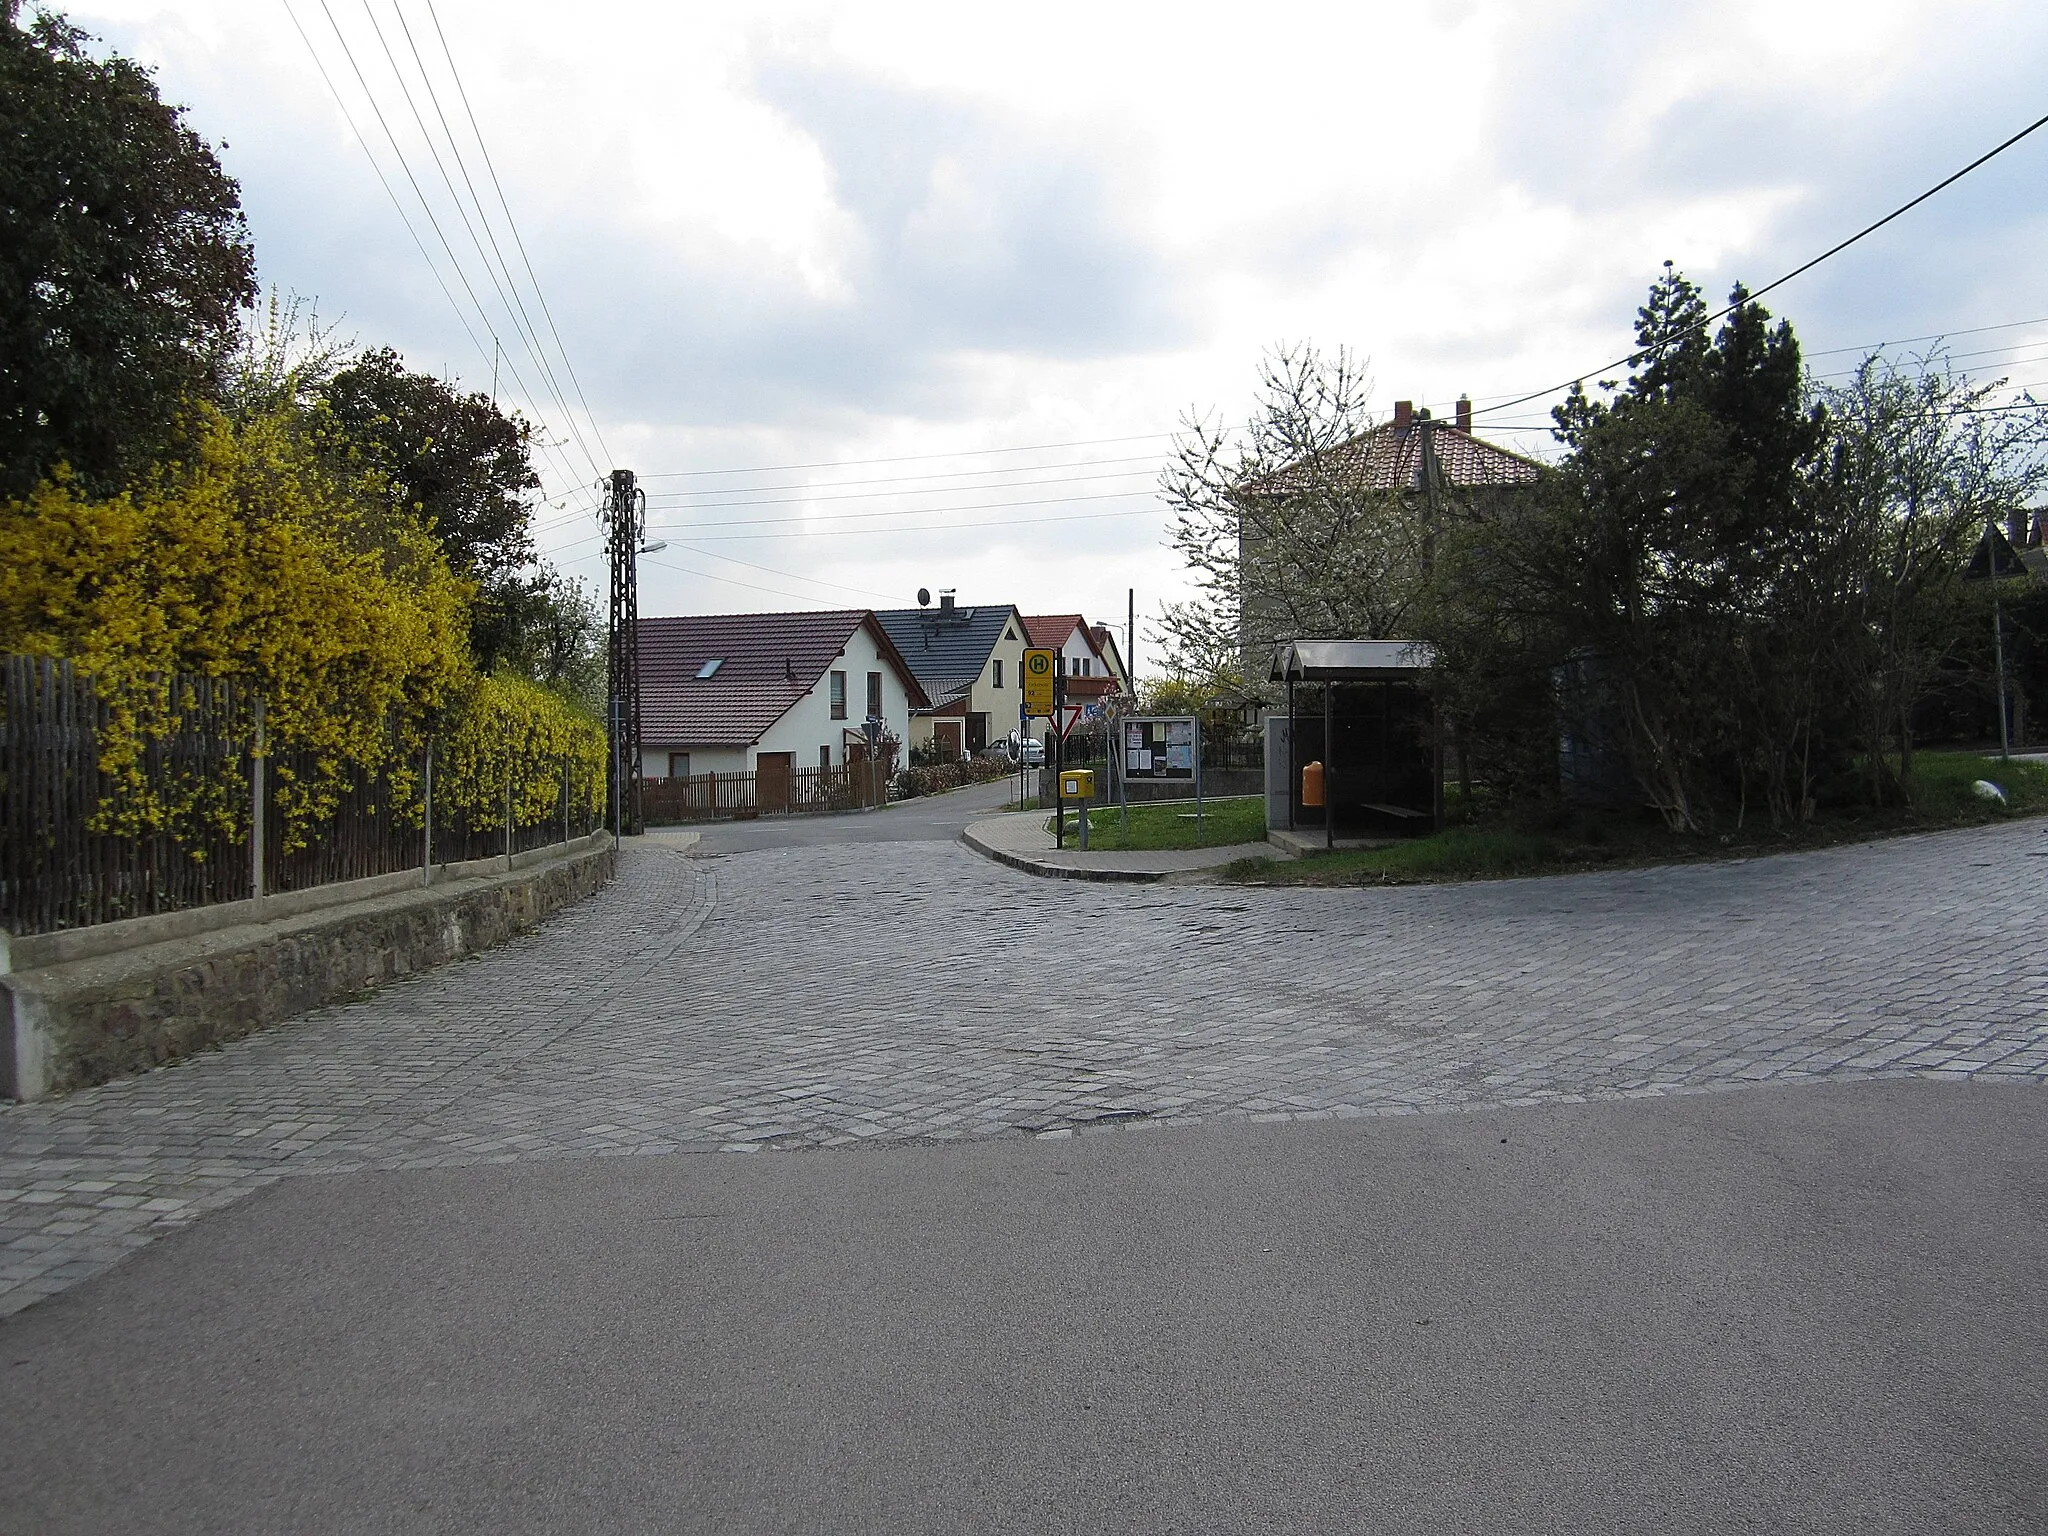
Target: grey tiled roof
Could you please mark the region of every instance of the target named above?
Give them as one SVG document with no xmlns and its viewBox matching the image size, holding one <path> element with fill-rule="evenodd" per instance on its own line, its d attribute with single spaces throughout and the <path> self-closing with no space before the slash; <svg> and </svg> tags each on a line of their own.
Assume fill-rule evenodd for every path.
<svg viewBox="0 0 2048 1536">
<path fill-rule="evenodd" d="M 985 604 L 972 607 L 899 609 L 876 612 L 876 617 L 919 680 L 936 699 L 935 690 L 979 677 L 1006 624 L 1015 622 L 1017 636 L 1023 637 L 1022 619 L 1011 604 Z"/>
</svg>

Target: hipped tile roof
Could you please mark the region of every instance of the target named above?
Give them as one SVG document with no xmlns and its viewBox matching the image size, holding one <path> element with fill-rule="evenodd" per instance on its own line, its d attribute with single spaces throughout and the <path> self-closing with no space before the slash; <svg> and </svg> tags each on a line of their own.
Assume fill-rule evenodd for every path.
<svg viewBox="0 0 2048 1536">
<path fill-rule="evenodd" d="M 1423 426 L 1418 422 L 1406 427 L 1391 421 L 1349 439 L 1322 454 L 1296 462 L 1241 487 L 1248 494 L 1275 496 L 1297 495 L 1314 488 L 1319 481 L 1358 484 L 1378 491 L 1421 490 Z M 1434 452 L 1445 482 L 1461 490 L 1531 484 L 1539 477 L 1537 462 L 1486 442 L 1443 421 L 1432 425 Z"/>
<path fill-rule="evenodd" d="M 680 747 L 744 746 L 753 743 L 819 682 L 858 630 L 868 628 L 886 661 L 899 672 L 914 708 L 926 705 L 924 690 L 884 629 L 868 610 L 689 616 L 639 620 L 642 741 Z M 712 677 L 700 679 L 696 674 L 713 658 L 721 663 Z"/>
</svg>

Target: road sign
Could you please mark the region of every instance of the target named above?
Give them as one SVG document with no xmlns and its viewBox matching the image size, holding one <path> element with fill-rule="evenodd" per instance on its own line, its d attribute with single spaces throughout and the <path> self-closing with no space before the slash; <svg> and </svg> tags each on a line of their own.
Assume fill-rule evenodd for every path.
<svg viewBox="0 0 2048 1536">
<path fill-rule="evenodd" d="M 1028 648 L 1023 653 L 1023 686 L 1024 712 L 1028 717 L 1052 717 L 1055 670 L 1055 651 L 1045 648 Z"/>
<path fill-rule="evenodd" d="M 1063 704 L 1058 707 L 1058 718 L 1057 723 L 1060 736 L 1064 739 L 1070 735 L 1084 715 L 1084 706 L 1072 704 Z"/>
</svg>

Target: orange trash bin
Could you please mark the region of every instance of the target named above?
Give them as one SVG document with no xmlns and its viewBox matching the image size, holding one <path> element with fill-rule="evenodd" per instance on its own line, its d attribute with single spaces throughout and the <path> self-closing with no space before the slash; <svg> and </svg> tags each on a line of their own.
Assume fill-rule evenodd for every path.
<svg viewBox="0 0 2048 1536">
<path fill-rule="evenodd" d="M 1301 803 L 1304 808 L 1322 808 L 1325 803 L 1325 770 L 1322 761 L 1313 761 L 1303 766 L 1301 778 Z"/>
</svg>

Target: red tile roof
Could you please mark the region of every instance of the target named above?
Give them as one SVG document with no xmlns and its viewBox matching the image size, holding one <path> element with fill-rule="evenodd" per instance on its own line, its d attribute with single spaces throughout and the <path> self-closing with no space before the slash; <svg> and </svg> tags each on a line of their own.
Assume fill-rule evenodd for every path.
<svg viewBox="0 0 2048 1536">
<path fill-rule="evenodd" d="M 1321 455 L 1327 467 L 1318 466 L 1305 458 L 1244 487 L 1253 494 L 1288 495 L 1310 488 L 1318 468 L 1322 473 L 1358 481 L 1373 490 L 1421 489 L 1421 426 L 1404 427 L 1390 421 L 1352 438 Z M 1528 484 L 1538 479 L 1538 463 L 1491 444 L 1445 422 L 1434 423 L 1434 452 L 1446 482 L 1455 488 L 1470 489 Z"/>
<path fill-rule="evenodd" d="M 744 746 L 752 743 L 816 685 L 856 632 L 865 627 L 904 685 L 915 708 L 927 702 L 911 670 L 872 613 L 866 610 L 646 618 L 638 621 L 643 742 L 681 747 Z M 720 664 L 712 676 L 697 677 L 706 663 L 716 658 Z"/>
<path fill-rule="evenodd" d="M 1031 647 L 1060 650 L 1076 628 L 1086 629 L 1085 619 L 1079 614 L 1022 616 Z"/>
</svg>

